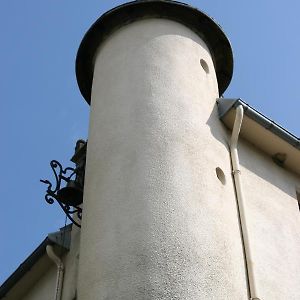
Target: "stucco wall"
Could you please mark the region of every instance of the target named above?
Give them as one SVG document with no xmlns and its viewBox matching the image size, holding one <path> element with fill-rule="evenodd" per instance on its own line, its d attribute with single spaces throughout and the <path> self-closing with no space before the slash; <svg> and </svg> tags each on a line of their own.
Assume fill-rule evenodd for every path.
<svg viewBox="0 0 300 300">
<path fill-rule="evenodd" d="M 40 278 L 35 284 L 36 285 L 32 286 L 26 295 L 19 300 L 26 300 L 53 300 L 54 296 L 55 287 L 56 279 L 56 268 L 55 266 L 51 266 Z"/>
<path fill-rule="evenodd" d="M 73 224 L 71 235 L 71 246 L 70 250 L 65 256 L 63 261 L 65 266 L 64 280 L 63 287 L 62 296 L 62 300 L 74 300 L 77 292 L 77 281 L 78 271 L 79 251 L 80 233 L 80 229 L 74 225 Z"/>
<path fill-rule="evenodd" d="M 52 291 L 55 285 L 56 275 L 56 271 L 48 257 L 44 255 L 39 258 L 25 274 L 17 281 L 1 299 L 10 300 L 19 300 L 25 298 L 26 300 L 33 299 L 40 299 L 44 297 L 45 291 L 48 291 L 44 299 L 48 299 L 49 289 Z M 53 297 L 54 291 L 51 296 Z"/>
<path fill-rule="evenodd" d="M 261 300 L 280 300 L 284 299 L 295 300 L 300 299 L 300 291 L 298 287 L 300 279 L 300 262 L 298 258 L 300 251 L 300 214 L 296 196 L 296 189 L 299 185 L 300 180 L 299 176 L 284 169 L 275 164 L 271 158 L 244 140 L 239 140 L 239 151 L 241 166 L 243 187 L 245 192 L 246 213 L 250 235 L 250 244 L 253 256 L 254 271 L 258 294 Z M 22 280 L 22 285 L 18 284 L 12 289 L 5 299 L 17 300 L 53 299 L 56 277 L 56 267 L 45 255 Z M 79 228 L 73 227 L 71 249 L 64 257 L 65 271 L 63 294 L 62 300 L 73 300 L 76 294 L 77 272 L 80 232 Z M 225 169 L 226 185 L 220 184 L 213 171 L 205 176 L 207 180 L 214 178 L 215 194 L 211 201 L 218 202 L 222 210 L 226 201 L 235 201 L 234 198 L 223 199 L 225 188 L 233 189 L 230 169 Z M 213 274 L 206 277 L 206 283 L 200 282 L 199 290 L 205 289 L 206 285 L 212 284 L 220 271 L 229 266 L 217 261 L 221 258 L 217 258 L 210 263 L 205 264 L 203 269 L 194 270 L 194 275 Z M 211 290 L 210 299 L 247 299 L 246 293 L 240 296 L 233 295 L 225 291 L 223 296 L 213 294 L 215 290 Z M 179 263 L 183 257 L 177 253 L 173 253 L 169 258 L 172 263 Z M 224 251 L 230 257 L 235 252 L 228 248 L 223 241 Z M 233 232 L 230 228 L 226 228 L 228 241 Z M 236 260 L 241 269 L 245 268 L 243 262 Z M 32 286 L 30 277 L 38 278 Z M 129 276 L 128 280 L 130 285 L 135 279 Z M 88 277 L 79 284 L 83 284 L 88 280 L 93 279 Z M 102 252 L 101 245 L 98 245 L 97 252 Z M 152 277 L 157 277 L 156 270 L 153 270 Z M 148 299 L 153 297 L 144 295 L 141 299 Z M 186 286 L 186 293 L 190 292 L 190 286 Z M 236 219 L 236 215 L 227 214 L 227 218 L 230 216 Z M 225 225 L 218 223 L 215 225 L 221 228 Z M 219 263 L 218 269 L 215 268 L 214 263 Z M 96 282 L 96 288 L 103 283 Z M 159 246 L 158 241 L 156 251 L 160 251 Z M 197 246 L 202 249 L 201 241 Z M 99 267 L 95 259 L 95 268 Z M 210 217 L 201 215 L 203 219 Z M 43 274 L 36 277 L 37 272 Z M 207 258 L 212 259 L 212 255 L 210 254 Z M 228 132 L 227 140 L 230 136 L 230 132 Z M 158 299 L 165 299 L 161 295 Z"/>
<path fill-rule="evenodd" d="M 242 248 L 236 210 L 236 205 L 233 187 L 230 177 L 230 165 L 226 135 L 217 116 L 215 100 L 219 95 L 213 63 L 207 46 L 194 32 L 180 24 L 168 20 L 155 19 L 140 21 L 123 27 L 112 35 L 99 50 L 96 58 L 93 82 L 83 212 L 78 291 L 78 299 L 245 299 L 247 294 Z M 227 184 L 223 185 L 217 178 L 214 170 L 219 166 L 227 175 Z M 209 69 L 209 73 L 201 66 L 200 59 L 205 60 Z"/>
<path fill-rule="evenodd" d="M 242 177 L 245 194 L 246 214 L 248 220 L 250 236 L 250 244 L 253 251 L 253 259 L 255 276 L 257 285 L 258 295 L 261 299 L 266 300 L 270 299 L 275 300 L 287 299 L 292 300 L 300 299 L 300 291 L 299 287 L 300 277 L 300 214 L 296 196 L 296 187 L 299 186 L 300 180 L 299 176 L 290 172 L 275 164 L 271 158 L 253 147 L 250 143 L 242 141 L 239 147 L 240 159 L 242 166 Z"/>
</svg>

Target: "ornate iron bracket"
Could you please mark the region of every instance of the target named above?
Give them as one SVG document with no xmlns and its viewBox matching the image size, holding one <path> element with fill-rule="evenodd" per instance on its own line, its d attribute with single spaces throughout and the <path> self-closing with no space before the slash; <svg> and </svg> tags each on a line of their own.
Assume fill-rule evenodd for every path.
<svg viewBox="0 0 300 300">
<path fill-rule="evenodd" d="M 45 197 L 46 203 L 53 204 L 55 199 L 66 214 L 70 221 L 79 227 L 81 226 L 73 217 L 75 214 L 81 221 L 82 214 L 82 210 L 80 206 L 76 204 L 69 205 L 71 204 L 64 202 L 62 198 L 60 197 L 59 192 L 61 188 L 62 181 L 66 182 L 67 184 L 73 182 L 78 183 L 78 180 L 82 172 L 81 168 L 76 168 L 76 169 L 69 167 L 63 169 L 62 165 L 56 160 L 52 160 L 50 163 L 51 168 L 55 176 L 56 181 L 54 187 L 49 180 L 39 180 L 43 183 L 47 184 L 48 186 Z M 82 187 L 81 183 L 80 185 L 81 189 Z"/>
</svg>

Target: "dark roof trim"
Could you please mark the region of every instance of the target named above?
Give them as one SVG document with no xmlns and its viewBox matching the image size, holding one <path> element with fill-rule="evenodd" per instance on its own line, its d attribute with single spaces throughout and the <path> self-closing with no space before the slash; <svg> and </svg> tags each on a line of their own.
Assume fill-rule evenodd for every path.
<svg viewBox="0 0 300 300">
<path fill-rule="evenodd" d="M 300 139 L 278 124 L 272 120 L 268 118 L 252 107 L 240 99 L 232 99 L 220 98 L 216 100 L 218 104 L 219 118 L 222 120 L 231 109 L 235 108 L 241 104 L 243 106 L 245 115 L 276 135 L 280 138 L 299 150 L 300 150 Z"/>
<path fill-rule="evenodd" d="M 219 87 L 220 95 L 222 95 L 228 86 L 231 80 L 233 71 L 233 56 L 231 46 L 229 41 L 219 25 L 211 18 L 199 10 L 181 2 L 165 0 L 140 0 L 127 3 L 119 6 L 103 14 L 91 27 L 85 35 L 79 47 L 76 59 L 76 73 L 78 85 L 81 92 L 86 101 L 90 104 L 95 55 L 98 48 L 106 39 L 110 35 L 120 27 L 138 20 L 149 18 L 163 18 L 175 21 L 183 24 L 188 27 L 201 37 L 206 43 L 210 50 L 215 66 Z"/>
<path fill-rule="evenodd" d="M 65 227 L 61 228 L 58 232 L 50 233 L 43 241 L 33 252 L 8 278 L 0 287 L 0 299 L 2 299 L 15 284 L 26 274 L 41 257 L 45 254 L 47 245 L 56 245 L 60 247 L 65 252 L 70 249 L 71 235 L 71 231 L 72 225 L 70 224 Z"/>
</svg>

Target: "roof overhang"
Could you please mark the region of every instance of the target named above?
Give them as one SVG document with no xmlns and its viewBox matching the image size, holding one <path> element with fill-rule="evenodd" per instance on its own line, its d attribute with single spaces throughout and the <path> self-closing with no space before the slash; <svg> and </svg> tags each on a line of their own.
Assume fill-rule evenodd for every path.
<svg viewBox="0 0 300 300">
<path fill-rule="evenodd" d="M 46 254 L 46 249 L 47 245 L 53 245 L 58 252 L 63 255 L 65 253 L 70 249 L 71 237 L 71 231 L 72 225 L 70 224 L 65 227 L 61 228 L 58 232 L 50 233 L 44 240 L 23 263 L 16 269 L 0 287 L 0 300 L 4 297 L 7 299 L 19 299 L 27 290 L 29 288 L 42 276 L 49 267 L 53 264 Z M 18 290 L 13 288 L 18 284 Z"/>
<path fill-rule="evenodd" d="M 300 174 L 300 139 L 278 124 L 265 116 L 240 99 L 230 99 L 220 98 L 217 100 L 219 113 L 219 117 L 228 129 L 232 130 L 235 118 L 235 110 L 237 106 L 242 105 L 244 109 L 244 117 L 241 129 L 241 137 L 253 144 L 258 148 L 272 157 L 275 162 L 281 166 L 299 174 Z"/>
<path fill-rule="evenodd" d="M 79 88 L 86 101 L 90 104 L 95 56 L 100 45 L 114 32 L 123 26 L 134 22 L 140 20 L 151 18 L 162 18 L 179 22 L 194 31 L 206 44 L 210 50 L 215 67 L 218 83 L 220 95 L 225 91 L 231 81 L 233 70 L 233 56 L 230 42 L 221 28 L 212 18 L 195 8 L 181 2 L 166 0 L 139 0 L 123 4 L 103 14 L 90 28 L 85 35 L 79 47 L 76 59 L 76 75 Z"/>
</svg>

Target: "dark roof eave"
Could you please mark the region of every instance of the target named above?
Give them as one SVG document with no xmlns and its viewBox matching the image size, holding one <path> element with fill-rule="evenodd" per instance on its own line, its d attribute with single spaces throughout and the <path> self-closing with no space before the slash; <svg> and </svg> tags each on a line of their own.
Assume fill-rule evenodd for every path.
<svg viewBox="0 0 300 300">
<path fill-rule="evenodd" d="M 45 254 L 47 245 L 56 245 L 60 247 L 63 251 L 68 251 L 70 248 L 71 236 L 70 238 L 72 224 L 62 227 L 59 232 L 50 233 L 36 249 L 30 255 L 6 280 L 0 287 L 0 299 L 2 299 L 17 282 L 28 272 L 41 257 Z M 63 235 L 63 229 L 67 229 Z"/>
<path fill-rule="evenodd" d="M 228 86 L 231 80 L 233 71 L 233 56 L 230 42 L 221 28 L 211 17 L 191 6 L 177 1 L 163 0 L 139 0 L 126 3 L 116 7 L 105 13 L 92 25 L 85 35 L 79 47 L 76 59 L 76 75 L 79 88 L 86 101 L 90 104 L 95 55 L 99 47 L 106 39 L 111 34 L 120 27 L 138 20 L 149 18 L 164 18 L 178 22 L 188 27 L 201 37 L 205 42 L 210 50 L 215 66 L 220 95 L 222 95 Z"/>
</svg>

